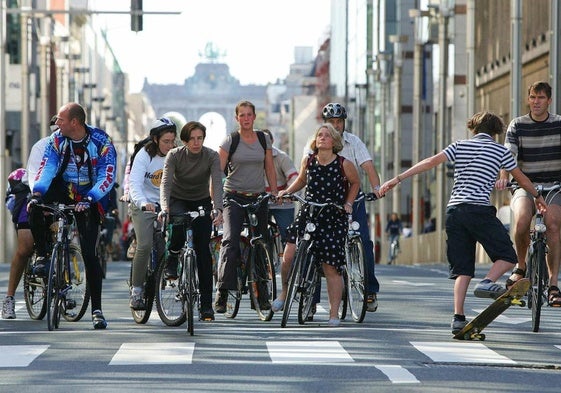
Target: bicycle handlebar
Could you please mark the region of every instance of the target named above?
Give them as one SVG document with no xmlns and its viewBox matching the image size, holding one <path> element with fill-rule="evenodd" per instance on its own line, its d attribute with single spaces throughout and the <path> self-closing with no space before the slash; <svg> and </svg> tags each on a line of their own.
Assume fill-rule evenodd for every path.
<svg viewBox="0 0 561 393">
<path fill-rule="evenodd" d="M 561 190 L 561 182 L 555 182 L 553 185 L 545 187 L 543 184 L 539 184 L 535 185 L 536 190 L 538 191 L 538 195 L 543 195 L 543 193 L 548 193 L 548 192 Z M 515 190 L 522 187 L 518 183 L 508 182 L 506 186 L 506 188 L 510 189 Z"/>
<path fill-rule="evenodd" d="M 246 209 L 251 207 L 255 207 L 256 208 L 260 206 L 264 203 L 269 201 L 270 199 L 277 198 L 272 195 L 272 194 L 268 193 L 264 193 L 258 196 L 256 201 L 244 204 L 239 203 L 239 202 L 232 198 L 227 198 L 229 202 L 233 203 L 239 207 Z"/>
</svg>

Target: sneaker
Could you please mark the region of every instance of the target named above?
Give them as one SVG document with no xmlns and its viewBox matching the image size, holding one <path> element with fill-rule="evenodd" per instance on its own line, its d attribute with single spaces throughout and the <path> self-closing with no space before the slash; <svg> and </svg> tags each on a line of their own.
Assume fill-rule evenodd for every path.
<svg viewBox="0 0 561 393">
<path fill-rule="evenodd" d="M 453 335 L 455 335 L 461 331 L 468 323 L 467 319 L 463 321 L 454 319 L 451 324 L 452 332 Z"/>
<path fill-rule="evenodd" d="M 142 293 L 138 294 L 131 294 L 129 302 L 129 307 L 134 310 L 145 310 L 146 308 L 143 297 Z"/>
<path fill-rule="evenodd" d="M 207 306 L 201 306 L 199 319 L 203 321 L 211 321 L 215 320 L 213 308 L 209 305 Z"/>
<path fill-rule="evenodd" d="M 376 311 L 378 307 L 377 295 L 378 294 L 375 293 L 367 295 L 367 311 L 370 312 L 374 312 Z"/>
<path fill-rule="evenodd" d="M 94 329 L 104 329 L 107 327 L 107 323 L 105 319 L 101 310 L 95 310 L 92 314 L 92 320 Z"/>
<path fill-rule="evenodd" d="M 227 304 L 227 298 L 228 294 L 226 290 L 218 290 L 216 294 L 216 297 L 214 305 L 214 309 L 216 313 L 220 313 L 222 314 L 226 312 Z"/>
<path fill-rule="evenodd" d="M 482 298 L 489 298 L 496 299 L 506 292 L 506 289 L 496 283 L 486 279 L 477 284 L 474 290 L 474 296 Z"/>
<path fill-rule="evenodd" d="M 339 327 L 341 322 L 339 318 L 333 318 L 328 320 L 328 326 L 331 327 Z"/>
<path fill-rule="evenodd" d="M 165 271 L 165 278 L 169 280 L 173 280 L 177 279 L 178 276 L 177 271 L 178 262 L 178 258 L 177 254 L 170 253 Z"/>
<path fill-rule="evenodd" d="M 13 296 L 6 296 L 3 303 L 2 312 L 2 318 L 5 319 L 16 319 L 15 308 L 15 300 Z"/>
<path fill-rule="evenodd" d="M 35 263 L 33 269 L 33 274 L 39 277 L 46 277 L 49 269 L 49 262 L 47 258 L 43 256 L 39 256 L 35 259 Z"/>
</svg>

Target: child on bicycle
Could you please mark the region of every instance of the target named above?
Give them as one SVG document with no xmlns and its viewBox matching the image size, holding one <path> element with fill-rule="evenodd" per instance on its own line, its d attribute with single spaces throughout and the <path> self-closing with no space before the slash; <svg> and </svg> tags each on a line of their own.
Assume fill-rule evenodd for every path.
<svg viewBox="0 0 561 393">
<path fill-rule="evenodd" d="M 471 139 L 456 141 L 439 153 L 421 161 L 401 174 L 383 184 L 380 191 L 383 195 L 406 178 L 426 171 L 448 160 L 455 163 L 454 176 L 454 184 L 446 212 L 447 256 L 450 267 L 450 278 L 455 280 L 454 289 L 454 317 L 451 325 L 453 335 L 458 332 L 469 322 L 465 320 L 464 307 L 465 299 L 470 280 L 474 277 L 476 245 L 477 241 L 482 245 L 493 264 L 484 279 L 476 285 L 474 293 L 476 297 L 487 297 L 495 299 L 506 291 L 504 287 L 497 284 L 496 280 L 512 268 L 517 261 L 517 257 L 508 233 L 496 215 L 496 209 L 490 202 L 490 195 L 501 169 L 509 171 L 519 185 L 534 196 L 537 209 L 543 212 L 546 208 L 545 202 L 528 178 L 521 172 L 509 150 L 495 141 L 493 137 L 504 131 L 504 123 L 499 117 L 489 112 L 479 112 L 467 121 L 467 127 L 474 135 Z"/>
</svg>

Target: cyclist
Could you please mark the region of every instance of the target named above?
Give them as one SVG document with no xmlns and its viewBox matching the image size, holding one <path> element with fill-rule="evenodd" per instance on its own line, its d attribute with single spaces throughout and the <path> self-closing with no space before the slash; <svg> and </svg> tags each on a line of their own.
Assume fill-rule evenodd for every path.
<svg viewBox="0 0 561 393">
<path fill-rule="evenodd" d="M 163 117 L 154 121 L 149 132 L 149 142 L 137 152 L 131 168 L 128 181 L 129 185 L 130 213 L 135 232 L 137 245 L 132 262 L 132 277 L 129 307 L 135 310 L 144 310 L 145 306 L 143 298 L 143 285 L 150 260 L 153 242 L 154 225 L 157 215 L 156 209 L 160 199 L 160 186 L 162 178 L 164 162 L 167 154 L 174 146 L 177 133 L 175 124 L 170 119 Z"/>
<path fill-rule="evenodd" d="M 270 186 L 272 195 L 277 195 L 276 177 L 271 148 L 271 140 L 265 137 L 266 145 L 264 149 L 260 142 L 257 133 L 253 128 L 256 117 L 255 105 L 248 101 L 241 101 L 236 105 L 235 114 L 239 127 L 237 131 L 239 139 L 239 144 L 230 158 L 229 153 L 233 138 L 232 134 L 227 136 L 220 145 L 219 151 L 221 170 L 225 169 L 228 164 L 228 171 L 224 185 L 224 190 L 223 235 L 220 253 L 220 262 L 218 270 L 217 291 L 214 305 L 216 313 L 225 313 L 228 290 L 237 290 L 237 269 L 240 258 L 240 238 L 245 212 L 235 204 L 228 204 L 228 199 L 234 199 L 241 204 L 245 204 L 256 201 L 259 195 L 265 191 L 265 175 Z M 260 234 L 267 237 L 268 208 L 265 204 L 257 214 L 259 224 L 257 229 Z M 268 309 L 271 305 L 263 304 L 261 309 Z"/>
<path fill-rule="evenodd" d="M 50 137 L 44 137 L 35 143 L 32 148 L 27 163 L 27 169 L 19 169 L 11 173 L 8 178 L 11 188 L 14 181 L 18 181 L 22 186 L 17 187 L 21 189 L 16 195 L 16 203 L 12 212 L 12 220 L 16 226 L 17 236 L 17 248 L 11 262 L 9 275 L 8 286 L 2 309 L 2 319 L 16 319 L 15 306 L 15 293 L 25 269 L 25 265 L 28 258 L 32 255 L 34 242 L 28 220 L 28 213 L 24 201 L 26 202 L 30 192 L 33 189 L 35 177 L 39 169 L 45 148 Z M 56 125 L 56 114 L 50 119 L 50 125 L 51 133 L 59 129 Z"/>
<path fill-rule="evenodd" d="M 360 187 L 360 182 L 356 168 L 350 161 L 343 158 L 338 155 L 343 147 L 342 136 L 331 124 L 327 123 L 320 126 L 316 131 L 310 147 L 313 153 L 309 156 L 303 158 L 298 177 L 294 183 L 286 189 L 279 192 L 280 197 L 285 194 L 292 194 L 306 186 L 305 199 L 318 203 L 331 202 L 344 206 L 346 213 L 351 214 L 353 210 L 353 204 Z M 345 245 L 348 228 L 348 217 L 337 208 L 329 206 L 322 210 L 318 218 L 318 228 L 314 234 L 314 252 L 317 261 L 321 263 L 327 283 L 328 296 L 330 305 L 330 313 L 328 325 L 335 327 L 340 325 L 338 314 L 339 305 L 341 301 L 344 283 L 341 274 L 341 267 L 345 265 Z M 299 210 L 298 214 L 292 225 L 288 227 L 287 243 L 285 248 L 281 270 L 282 293 L 273 301 L 272 310 L 276 312 L 283 308 L 288 288 L 288 276 L 295 254 L 297 237 L 303 234 L 309 207 L 305 206 Z"/>
<path fill-rule="evenodd" d="M 360 168 L 366 173 L 371 187 L 374 193 L 379 197 L 380 178 L 374 166 L 373 161 L 367 148 L 360 138 L 345 130 L 347 114 L 345 107 L 338 103 L 329 103 L 322 109 L 322 116 L 325 122 L 332 124 L 337 131 L 341 134 L 343 141 L 343 148 L 339 154 L 354 164 L 357 169 Z M 367 215 L 365 205 L 365 200 L 353 204 L 353 220 L 357 221 L 360 225 L 360 234 L 365 253 L 365 262 L 367 270 L 367 279 L 368 279 L 366 291 L 367 301 L 367 310 L 373 312 L 377 310 L 378 304 L 377 294 L 379 291 L 379 283 L 375 275 L 375 270 L 374 247 L 370 235 Z"/>
<path fill-rule="evenodd" d="M 206 135 L 206 128 L 201 122 L 191 121 L 182 126 L 180 136 L 183 146 L 172 149 L 168 154 L 164 164 L 160 196 L 160 201 L 162 209 L 160 216 L 168 214 L 175 215 L 190 211 L 196 211 L 202 206 L 207 213 L 213 210 L 213 221 L 209 215 L 198 218 L 192 223 L 194 248 L 196 255 L 199 280 L 200 298 L 200 320 L 214 320 L 214 312 L 212 306 L 213 277 L 212 272 L 212 261 L 209 245 L 211 236 L 212 224 L 220 225 L 222 221 L 223 200 L 222 191 L 222 172 L 220 166 L 220 159 L 217 152 L 203 145 Z M 182 225 L 176 225 L 172 222 L 168 244 L 168 266 L 165 274 L 169 277 L 177 277 L 178 255 L 185 242 L 185 230 Z"/>
<path fill-rule="evenodd" d="M 497 298 L 507 290 L 495 282 L 516 263 L 516 255 L 508 233 L 496 215 L 496 209 L 490 202 L 490 195 L 501 167 L 511 173 L 521 186 L 535 198 L 535 206 L 543 212 L 546 208 L 544 198 L 540 196 L 531 182 L 516 165 L 515 161 L 507 148 L 495 142 L 494 137 L 504 131 L 504 124 L 500 117 L 488 112 L 482 112 L 474 115 L 467 123 L 467 127 L 474 135 L 471 139 L 456 141 L 437 154 L 421 161 L 401 174 L 383 184 L 380 191 L 384 194 L 399 184 L 403 179 L 426 171 L 446 161 L 454 162 L 454 184 L 446 212 L 447 256 L 450 267 L 450 278 L 455 280 L 454 287 L 454 317 L 451 325 L 453 334 L 458 333 L 468 322 L 465 317 L 464 306 L 467 290 L 475 270 L 476 243 L 479 242 L 494 263 L 484 279 L 475 286 L 475 296 Z"/>
<path fill-rule="evenodd" d="M 549 113 L 548 109 L 552 99 L 552 88 L 547 82 L 541 81 L 531 85 L 528 90 L 528 103 L 531 111 L 526 115 L 513 119 L 508 126 L 504 145 L 511 151 L 523 173 L 527 175 L 534 184 L 541 184 L 547 187 L 560 180 L 561 164 L 558 153 L 561 148 L 561 115 Z M 549 203 L 545 216 L 547 243 L 548 248 L 547 261 L 549 276 L 548 301 L 551 306 L 561 307 L 561 295 L 558 285 L 558 277 L 561 260 L 561 245 L 559 241 L 561 230 L 561 193 L 546 197 Z M 518 258 L 518 262 L 507 282 L 507 286 L 524 277 L 526 272 L 526 258 L 530 240 L 530 225 L 535 211 L 532 202 L 531 196 L 524 189 L 518 188 L 513 194 L 511 199 L 514 221 L 514 240 Z M 508 179 L 508 174 L 503 171 L 497 184 L 497 189 L 505 189 Z"/>
<path fill-rule="evenodd" d="M 45 150 L 39 170 L 35 178 L 32 196 L 28 204 L 29 217 L 37 254 L 36 267 L 37 273 L 46 273 L 48 265 L 46 243 L 47 224 L 42 210 L 33 207 L 39 202 L 59 202 L 76 205 L 76 219 L 81 249 L 85 264 L 87 284 L 91 295 L 93 329 L 106 329 L 107 323 L 101 310 L 102 278 L 102 269 L 95 251 L 101 218 L 108 194 L 115 181 L 116 153 L 110 138 L 104 131 L 86 124 L 86 113 L 83 107 L 73 102 L 64 105 L 58 111 L 56 124 L 60 129 L 51 135 Z"/>
<path fill-rule="evenodd" d="M 399 243 L 400 234 L 401 234 L 403 230 L 403 226 L 401 221 L 398 216 L 395 212 L 391 214 L 390 219 L 387 223 L 386 228 L 386 232 L 389 238 L 389 242 L 390 246 L 388 253 L 388 264 L 391 264 L 394 257 L 396 256 L 392 254 L 391 244 L 395 241 Z"/>
</svg>

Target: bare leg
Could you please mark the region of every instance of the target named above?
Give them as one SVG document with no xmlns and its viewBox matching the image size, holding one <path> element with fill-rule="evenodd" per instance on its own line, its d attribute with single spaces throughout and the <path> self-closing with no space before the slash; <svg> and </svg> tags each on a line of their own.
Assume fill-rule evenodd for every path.
<svg viewBox="0 0 561 393">
<path fill-rule="evenodd" d="M 485 278 L 495 282 L 505 273 L 510 270 L 513 266 L 513 264 L 509 262 L 502 260 L 496 260 L 492 265 L 490 269 Z"/>
<path fill-rule="evenodd" d="M 17 236 L 17 248 L 11 262 L 8 285 L 6 296 L 14 296 L 19 283 L 23 274 L 27 260 L 33 254 L 33 237 L 30 229 L 19 229 Z"/>
<path fill-rule="evenodd" d="M 287 243 L 284 250 L 283 259 L 281 265 L 281 279 L 282 287 L 281 294 L 276 299 L 285 301 L 286 297 L 288 288 L 288 278 L 291 266 L 294 258 L 296 247 L 295 243 Z"/>
<path fill-rule="evenodd" d="M 460 315 L 465 315 L 464 306 L 467 290 L 469 286 L 471 280 L 471 276 L 461 275 L 456 278 L 454 285 L 454 313 Z"/>
<path fill-rule="evenodd" d="M 339 306 L 342 299 L 342 295 L 344 286 L 342 276 L 338 273 L 337 269 L 333 266 L 323 263 L 322 265 L 327 284 L 328 297 L 330 305 L 330 319 L 338 319 Z"/>
<path fill-rule="evenodd" d="M 558 286 L 558 278 L 561 256 L 560 234 L 561 206 L 550 204 L 552 205 L 548 205 L 547 211 L 545 215 L 545 222 L 547 229 L 547 243 L 548 249 L 547 258 L 547 262 L 549 273 L 549 277 L 550 285 L 554 286 Z"/>
</svg>

